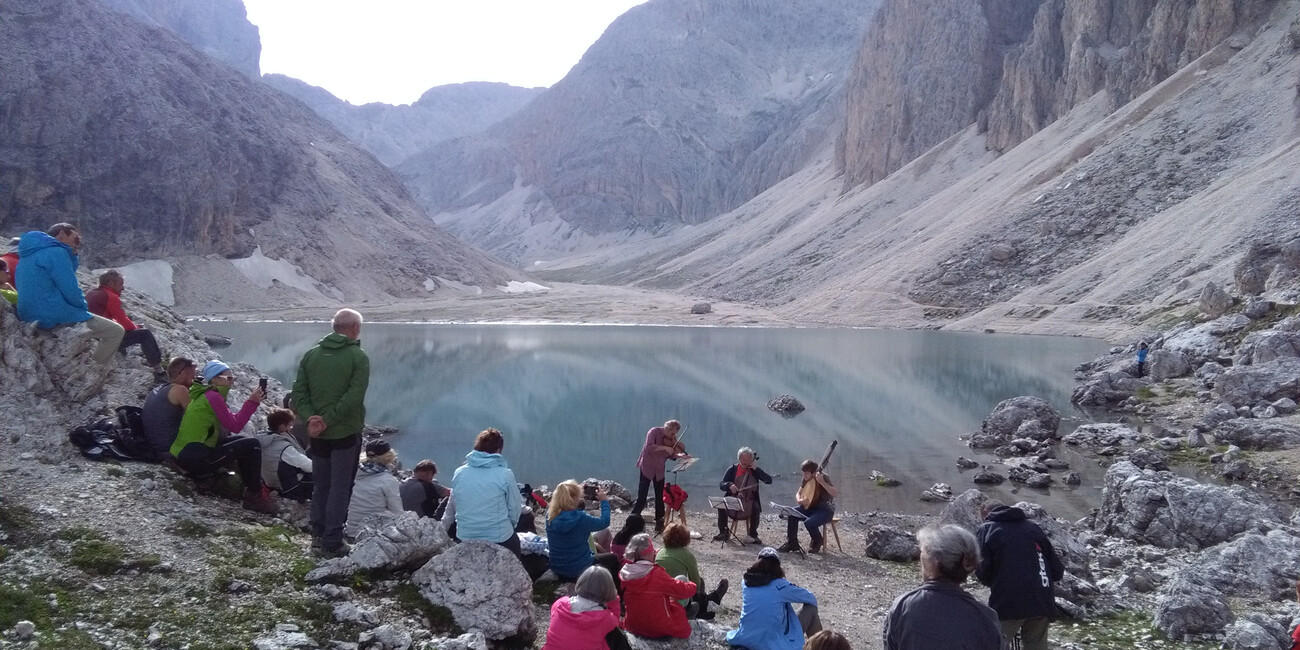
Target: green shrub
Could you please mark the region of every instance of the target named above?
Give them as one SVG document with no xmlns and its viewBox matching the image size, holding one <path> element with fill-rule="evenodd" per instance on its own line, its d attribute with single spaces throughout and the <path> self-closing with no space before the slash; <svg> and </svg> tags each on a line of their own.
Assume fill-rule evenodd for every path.
<svg viewBox="0 0 1300 650">
<path fill-rule="evenodd" d="M 121 547 L 111 542 L 100 539 L 83 539 L 74 543 L 72 551 L 69 557 L 69 563 L 85 571 L 105 575 L 109 575 L 117 572 L 126 566 L 124 559 L 125 553 Z"/>
</svg>

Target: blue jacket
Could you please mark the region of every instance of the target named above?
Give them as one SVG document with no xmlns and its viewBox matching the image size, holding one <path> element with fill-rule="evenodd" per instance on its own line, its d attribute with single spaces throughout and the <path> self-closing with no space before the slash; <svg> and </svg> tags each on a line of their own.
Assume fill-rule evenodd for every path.
<svg viewBox="0 0 1300 650">
<path fill-rule="evenodd" d="M 750 650 L 801 650 L 804 645 L 804 632 L 792 603 L 818 604 L 816 598 L 810 591 L 794 585 L 783 578 L 772 579 L 768 574 L 745 573 L 742 594 L 742 610 L 738 629 L 728 633 L 726 639 L 731 646 L 741 646 Z"/>
<path fill-rule="evenodd" d="M 18 294 L 17 312 L 21 320 L 35 323 L 40 327 L 46 329 L 61 325 L 81 322 L 92 319 L 82 290 L 77 281 L 76 272 L 79 260 L 72 248 L 41 231 L 30 231 L 21 235 L 18 251 L 21 262 L 14 283 Z"/>
<path fill-rule="evenodd" d="M 571 510 L 562 512 L 547 522 L 546 527 L 551 570 L 562 579 L 575 579 L 592 564 L 593 554 L 588 543 L 589 533 L 609 528 L 611 517 L 609 501 L 601 501 L 601 517 L 591 516 L 580 510 Z"/>
<path fill-rule="evenodd" d="M 454 501 L 457 536 L 461 541 L 480 540 L 498 543 L 505 541 L 514 534 L 522 506 L 522 498 L 513 473 L 507 466 L 504 458 L 498 454 L 489 454 L 475 450 L 467 454 L 465 464 L 456 469 L 452 481 L 452 497 Z"/>
</svg>

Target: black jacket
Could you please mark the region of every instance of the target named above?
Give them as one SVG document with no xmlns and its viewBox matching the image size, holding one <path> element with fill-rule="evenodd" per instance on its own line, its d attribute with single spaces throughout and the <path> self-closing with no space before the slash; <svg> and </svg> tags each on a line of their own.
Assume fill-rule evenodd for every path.
<svg viewBox="0 0 1300 650">
<path fill-rule="evenodd" d="M 992 510 L 977 532 L 981 555 L 976 574 L 980 582 L 990 587 L 989 605 L 996 611 L 1000 620 L 1016 620 L 1037 617 L 1054 617 L 1056 610 L 1052 585 L 1063 577 L 1064 567 L 1043 530 L 1036 523 L 1027 520 L 1025 512 L 1015 507 L 1001 506 Z"/>
<path fill-rule="evenodd" d="M 739 464 L 733 464 L 726 472 L 722 480 L 719 485 L 724 496 L 733 496 L 729 489 L 735 480 Z M 760 468 L 753 468 L 754 477 L 761 483 L 772 484 L 773 478 Z M 752 490 L 754 499 L 754 513 L 761 512 L 762 508 L 761 505 L 762 501 L 759 495 L 760 488 L 757 484 Z"/>
<path fill-rule="evenodd" d="M 883 626 L 884 650 L 999 650 L 1004 647 L 996 614 L 988 607 L 979 602 L 960 586 L 949 582 L 929 581 L 918 588 L 897 598 L 891 607 Z"/>
</svg>

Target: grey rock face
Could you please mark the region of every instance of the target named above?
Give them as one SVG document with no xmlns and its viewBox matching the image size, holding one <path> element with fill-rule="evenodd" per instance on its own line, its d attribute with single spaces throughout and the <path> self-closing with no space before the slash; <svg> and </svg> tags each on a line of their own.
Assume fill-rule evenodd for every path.
<svg viewBox="0 0 1300 650">
<path fill-rule="evenodd" d="M 1242 532 L 1265 530 L 1280 523 L 1280 519 L 1264 499 L 1244 488 L 1205 485 L 1164 472 L 1144 471 L 1128 461 L 1120 461 L 1107 470 L 1102 505 L 1096 517 L 1095 529 L 1104 533 L 1168 548 L 1183 547 L 1204 548 L 1223 542 Z"/>
<path fill-rule="evenodd" d="M 1233 444 L 1243 449 L 1263 451 L 1294 448 L 1300 445 L 1300 428 L 1280 422 L 1265 421 L 1238 418 L 1226 421 L 1216 426 L 1212 431 L 1214 438 L 1222 444 Z"/>
<path fill-rule="evenodd" d="M 983 422 L 981 428 L 981 433 L 1007 440 L 1018 437 L 1026 437 L 1017 434 L 1023 427 L 1027 436 L 1040 440 L 1056 437 L 1056 431 L 1060 421 L 1060 416 L 1052 405 L 1041 398 L 1030 396 L 1023 396 L 1001 401 Z"/>
<path fill-rule="evenodd" d="M 1126 372 L 1105 372 L 1074 389 L 1071 399 L 1073 403 L 1082 406 L 1103 406 L 1117 404 L 1133 397 L 1137 389 L 1148 384 L 1145 380 L 1136 378 Z"/>
<path fill-rule="evenodd" d="M 1300 387 L 1300 358 L 1292 357 L 1284 357 L 1256 365 L 1231 367 L 1218 377 L 1212 393 L 1221 401 L 1237 406 L 1251 406 L 1260 401 L 1271 401 L 1295 395 Z"/>
<path fill-rule="evenodd" d="M 1284 243 L 1276 241 L 1259 241 L 1253 243 L 1234 269 L 1234 280 L 1237 290 L 1243 295 L 1253 296 L 1263 293 L 1274 284 L 1279 276 L 1291 279 L 1300 271 L 1300 238 L 1296 238 Z"/>
<path fill-rule="evenodd" d="M 1044 488 L 1050 486 L 1053 480 L 1051 476 L 1045 473 L 1035 471 L 1031 469 L 1023 467 L 1012 467 L 1008 473 L 1008 479 L 1014 483 L 1020 483 L 1032 488 Z"/>
<path fill-rule="evenodd" d="M 262 78 L 265 83 L 304 102 L 319 116 L 329 121 L 352 140 L 372 153 L 385 165 L 394 166 L 409 157 L 440 142 L 477 133 L 514 114 L 543 92 L 543 88 L 524 88 L 501 83 L 475 82 L 437 86 L 427 91 L 415 102 L 409 105 L 374 103 L 357 106 L 338 98 L 326 90 L 281 74 L 269 74 Z"/>
<path fill-rule="evenodd" d="M 107 6 L 147 22 L 166 28 L 203 53 L 230 66 L 248 78 L 256 80 L 260 77 L 260 37 L 258 28 L 248 21 L 245 8 L 240 0 L 100 0 Z"/>
<path fill-rule="evenodd" d="M 698 315 L 708 314 L 712 312 L 711 304 L 707 302 L 700 302 L 691 306 L 691 313 Z"/>
<path fill-rule="evenodd" d="M 977 473 L 972 479 L 973 483 L 984 485 L 997 485 L 1003 483 L 1007 478 L 989 469 L 984 469 Z"/>
<path fill-rule="evenodd" d="M 379 528 L 364 530 L 348 557 L 359 569 L 393 571 L 421 566 L 431 558 L 451 545 L 451 541 L 440 521 L 425 517 L 420 517 L 413 512 L 405 512 Z"/>
<path fill-rule="evenodd" d="M 470 632 L 455 638 L 446 638 L 436 639 L 426 642 L 427 650 L 490 650 L 487 641 L 481 633 L 477 632 Z"/>
<path fill-rule="evenodd" d="M 0 152 L 10 169 L 21 170 L 22 182 L 0 184 L 0 218 L 12 233 L 61 221 L 75 222 L 92 246 L 83 247 L 82 266 L 109 266 L 125 260 L 213 254 L 228 258 L 248 256 L 259 247 L 266 256 L 285 260 L 346 297 L 427 296 L 426 279 L 441 277 L 479 286 L 494 286 L 517 274 L 453 238 L 433 225 L 393 174 L 298 102 L 187 46 L 179 37 L 90 0 L 17 0 L 0 5 L 0 38 L 8 54 L 0 59 L 0 95 L 24 97 L 4 114 Z M 185 7 L 238 5 L 226 0 L 218 3 L 184 2 Z M 168 6 L 161 0 L 145 0 L 147 6 Z M 56 61 L 59 65 L 43 69 L 40 61 Z"/>
<path fill-rule="evenodd" d="M 1232 620 L 1232 613 L 1225 599 L 1216 590 L 1176 578 L 1161 595 L 1158 601 L 1153 624 L 1171 638 L 1181 638 L 1186 634 L 1209 633 L 1217 633 Z"/>
<path fill-rule="evenodd" d="M 471 541 L 461 543 L 432 559 L 412 575 L 412 579 L 428 602 L 448 607 L 460 628 L 481 631 L 488 640 L 514 638 L 529 641 L 536 635 L 536 629 L 532 617 L 532 584 L 523 567 L 509 550 L 488 542 Z"/>
<path fill-rule="evenodd" d="M 1161 471 L 1169 469 L 1168 464 L 1169 458 L 1168 454 L 1155 450 L 1140 448 L 1133 450 L 1126 458 L 1135 465 L 1143 470 L 1147 469 Z"/>
<path fill-rule="evenodd" d="M 870 526 L 866 534 L 866 556 L 871 558 L 899 562 L 908 562 L 917 560 L 920 556 L 919 546 L 914 533 L 894 527 L 883 525 Z"/>
<path fill-rule="evenodd" d="M 1247 335 L 1239 347 L 1233 361 L 1235 366 L 1254 365 L 1262 364 L 1276 359 L 1300 357 L 1300 332 L 1271 329 L 1258 332 L 1253 332 Z"/>
<path fill-rule="evenodd" d="M 412 634 L 399 626 L 392 624 L 385 624 L 362 633 L 358 640 L 358 650 L 408 650 L 412 643 Z"/>
<path fill-rule="evenodd" d="M 939 517 L 939 524 L 953 524 L 961 526 L 974 533 L 983 520 L 982 510 L 989 500 L 987 496 L 978 489 L 968 489 L 956 497 L 944 508 Z"/>
<path fill-rule="evenodd" d="M 1247 317 L 1253 320 L 1257 320 L 1266 316 L 1271 312 L 1274 305 L 1271 301 L 1256 299 L 1247 303 L 1242 312 Z"/>
<path fill-rule="evenodd" d="M 1151 353 L 1148 361 L 1150 377 L 1155 381 L 1163 381 L 1168 379 L 1186 376 L 1192 373 L 1193 367 L 1187 354 L 1176 350 L 1167 350 L 1161 349 Z"/>
<path fill-rule="evenodd" d="M 1131 447 L 1151 440 L 1151 436 L 1139 432 L 1125 425 L 1116 423 L 1095 423 L 1080 425 L 1072 432 L 1062 438 L 1062 442 L 1069 445 L 1099 448 L 1112 446 Z"/>
<path fill-rule="evenodd" d="M 1256 623 L 1244 620 L 1238 620 L 1228 625 L 1224 630 L 1225 638 L 1222 647 L 1234 650 L 1282 650 L 1273 635 Z"/>
</svg>

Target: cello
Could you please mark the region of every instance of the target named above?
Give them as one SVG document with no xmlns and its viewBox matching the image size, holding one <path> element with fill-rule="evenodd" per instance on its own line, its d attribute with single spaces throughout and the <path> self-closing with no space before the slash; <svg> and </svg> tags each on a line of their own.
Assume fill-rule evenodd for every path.
<svg viewBox="0 0 1300 650">
<path fill-rule="evenodd" d="M 804 508 L 811 508 L 817 501 L 818 493 L 823 491 L 814 474 L 814 477 L 804 482 L 799 489 L 797 496 L 797 500 L 800 506 Z M 838 444 L 838 440 L 833 440 L 829 445 L 824 456 L 815 473 L 823 473 L 830 459 Z"/>
</svg>

